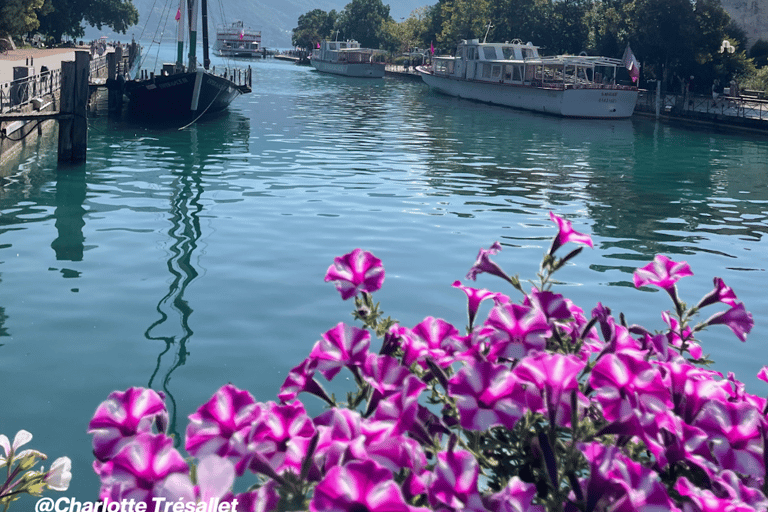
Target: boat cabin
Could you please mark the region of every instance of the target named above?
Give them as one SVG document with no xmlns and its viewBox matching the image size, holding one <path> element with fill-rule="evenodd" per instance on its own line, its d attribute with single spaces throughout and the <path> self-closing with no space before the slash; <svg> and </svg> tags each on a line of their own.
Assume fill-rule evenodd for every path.
<svg viewBox="0 0 768 512">
<path fill-rule="evenodd" d="M 503 43 L 481 43 L 476 39 L 462 41 L 459 45 L 455 56 L 437 56 L 433 58 L 432 70 L 435 76 L 445 76 L 465 80 L 532 86 L 557 89 L 574 88 L 611 88 L 616 86 L 617 68 L 623 64 L 620 60 L 603 57 L 561 55 L 552 57 L 541 57 L 537 46 L 517 40 Z"/>
<path fill-rule="evenodd" d="M 320 43 L 320 47 L 314 50 L 311 57 L 313 59 L 334 63 L 367 63 L 374 62 L 377 56 L 383 55 L 383 51 L 365 48 L 361 48 L 359 42 L 354 40 L 340 41 L 329 41 L 325 40 Z"/>
</svg>

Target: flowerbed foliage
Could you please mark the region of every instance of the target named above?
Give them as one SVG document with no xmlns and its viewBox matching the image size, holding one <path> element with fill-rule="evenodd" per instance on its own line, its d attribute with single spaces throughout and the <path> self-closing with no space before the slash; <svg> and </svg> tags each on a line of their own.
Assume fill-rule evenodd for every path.
<svg viewBox="0 0 768 512">
<path fill-rule="evenodd" d="M 186 461 L 166 434 L 167 416 L 162 394 L 141 387 L 113 393 L 98 408 L 90 424 L 102 499 L 152 502 L 157 497 L 203 504 L 212 498 L 235 504 L 240 511 L 298 510 L 363 512 L 436 511 L 629 511 L 636 510 L 731 511 L 766 510 L 767 400 L 749 393 L 731 372 L 726 376 L 710 369 L 699 337 L 708 326 L 726 325 L 744 342 L 754 321 L 723 280 L 714 278 L 714 289 L 691 308 L 678 296 L 677 280 L 693 274 L 687 264 L 659 256 L 633 274 L 636 287 L 659 286 L 671 299 L 672 309 L 661 313 L 667 329 L 657 333 L 627 322 L 600 302 L 587 314 L 570 300 L 552 291 L 553 275 L 593 242 L 564 219 L 550 214 L 559 229 L 530 291 L 492 259 L 502 250 L 498 242 L 480 252 L 467 277 L 472 280 L 484 273 L 502 278 L 509 294 L 455 284 L 468 298 L 468 326 L 463 330 L 432 316 L 409 328 L 385 317 L 371 294 L 381 288 L 385 274 L 381 261 L 360 249 L 335 259 L 324 279 L 335 284 L 344 301 L 354 297 L 357 326 L 341 323 L 324 333 L 305 359 L 290 372 L 275 401 L 259 402 L 247 391 L 225 384 L 189 418 L 184 447 L 193 460 Z M 342 400 L 324 391 L 322 380 L 331 381 L 343 372 L 350 374 L 356 387 Z M 298 396 L 314 395 L 328 404 L 327 410 L 312 418 Z M 254 485 L 240 493 L 233 490 L 234 480 L 247 474 Z M 487 318 L 478 323 L 479 305 L 492 300 Z M 556 254 L 571 242 L 581 245 L 561 257 Z M 695 320 L 706 307 L 714 311 L 705 321 Z M 757 375 L 768 383 L 767 367 Z"/>
</svg>

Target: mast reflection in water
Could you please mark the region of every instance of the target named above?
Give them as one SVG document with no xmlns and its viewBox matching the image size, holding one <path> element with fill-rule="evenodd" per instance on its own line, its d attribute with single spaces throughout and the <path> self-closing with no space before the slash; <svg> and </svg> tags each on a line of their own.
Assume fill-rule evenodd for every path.
<svg viewBox="0 0 768 512">
<path fill-rule="evenodd" d="M 144 334 L 147 340 L 162 342 L 163 348 L 157 358 L 157 363 L 147 385 L 152 389 L 154 385 L 161 386 L 166 395 L 166 402 L 170 418 L 168 434 L 173 436 L 175 446 L 179 446 L 181 438 L 177 430 L 176 402 L 170 388 L 171 374 L 179 367 L 184 365 L 188 356 L 187 343 L 194 333 L 189 322 L 193 310 L 185 298 L 185 290 L 199 275 L 192 262 L 192 255 L 196 248 L 201 235 L 199 216 L 203 208 L 200 202 L 203 192 L 202 167 L 198 161 L 179 171 L 172 185 L 170 217 L 171 226 L 167 233 L 171 241 L 170 254 L 167 263 L 167 268 L 172 277 L 167 294 L 161 298 L 156 307 L 159 318 L 147 328 Z M 191 136 L 191 155 L 197 154 L 197 127 L 193 125 L 187 129 Z M 162 333 L 163 329 L 177 325 L 178 332 Z"/>
</svg>

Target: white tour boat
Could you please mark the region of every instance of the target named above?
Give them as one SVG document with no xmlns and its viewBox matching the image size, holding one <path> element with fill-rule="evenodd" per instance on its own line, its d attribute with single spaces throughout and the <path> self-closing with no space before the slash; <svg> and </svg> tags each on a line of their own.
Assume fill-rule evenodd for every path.
<svg viewBox="0 0 768 512">
<path fill-rule="evenodd" d="M 383 53 L 379 50 L 361 48 L 357 41 L 325 41 L 320 42 L 320 47 L 313 51 L 310 58 L 310 62 L 318 71 L 353 77 L 361 77 L 380 78 L 384 76 L 385 68 L 384 62 L 376 61 L 375 57 Z"/>
<path fill-rule="evenodd" d="M 261 32 L 245 27 L 242 21 L 236 21 L 228 25 L 221 25 L 217 26 L 216 40 L 213 47 L 218 54 L 223 57 L 246 58 L 260 58 L 265 57 L 266 53 L 261 44 Z"/>
<path fill-rule="evenodd" d="M 622 60 L 604 57 L 584 56 L 567 56 L 541 57 L 536 46 L 516 40 L 505 43 L 480 43 L 477 39 L 461 41 L 455 56 L 434 56 L 430 66 L 420 66 L 416 69 L 428 86 L 445 94 L 500 105 L 569 117 L 596 118 L 627 118 L 633 114 L 638 95 L 638 87 L 617 84 L 617 69 L 625 67 Z"/>
</svg>

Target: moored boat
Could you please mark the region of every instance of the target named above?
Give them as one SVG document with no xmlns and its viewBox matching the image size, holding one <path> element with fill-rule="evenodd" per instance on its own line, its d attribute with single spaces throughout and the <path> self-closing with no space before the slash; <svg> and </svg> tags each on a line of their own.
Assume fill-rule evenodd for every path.
<svg viewBox="0 0 768 512">
<path fill-rule="evenodd" d="M 210 61 L 208 53 L 208 31 L 204 22 L 203 27 L 203 66 L 199 65 L 195 54 L 197 17 L 197 0 L 190 0 L 192 19 L 188 25 L 185 21 L 186 0 L 181 0 L 176 16 L 178 24 L 177 45 L 177 63 L 164 64 L 161 72 L 126 82 L 124 90 L 129 100 L 129 110 L 138 120 L 159 121 L 174 118 L 195 120 L 204 115 L 219 112 L 226 109 L 235 98 L 242 94 L 251 92 L 251 70 L 225 70 L 219 75 L 210 69 Z M 187 65 L 183 65 L 183 49 L 185 37 L 185 28 L 190 27 L 189 39 L 190 49 Z M 203 20 L 207 19 L 207 0 L 201 0 Z"/>
<path fill-rule="evenodd" d="M 536 46 L 516 40 L 504 43 L 480 43 L 477 39 L 461 41 L 455 56 L 434 56 L 430 65 L 416 67 L 423 81 L 431 88 L 448 95 L 516 108 L 569 117 L 594 118 L 627 118 L 633 114 L 639 90 L 633 85 L 623 85 L 617 82 L 619 70 L 625 68 L 622 60 L 605 57 L 563 55 L 551 57 L 541 57 Z"/>
<path fill-rule="evenodd" d="M 228 25 L 218 25 L 216 32 L 216 39 L 213 48 L 221 57 L 247 58 L 261 58 L 266 57 L 266 51 L 261 45 L 261 32 L 257 31 L 245 26 L 242 21 L 236 21 Z"/>
<path fill-rule="evenodd" d="M 357 41 L 331 41 L 323 40 L 318 48 L 314 50 L 310 58 L 311 65 L 321 72 L 331 73 L 344 76 L 357 77 L 380 78 L 384 76 L 385 70 L 385 63 L 376 60 L 376 56 L 383 53 L 378 50 L 362 48 Z"/>
</svg>

